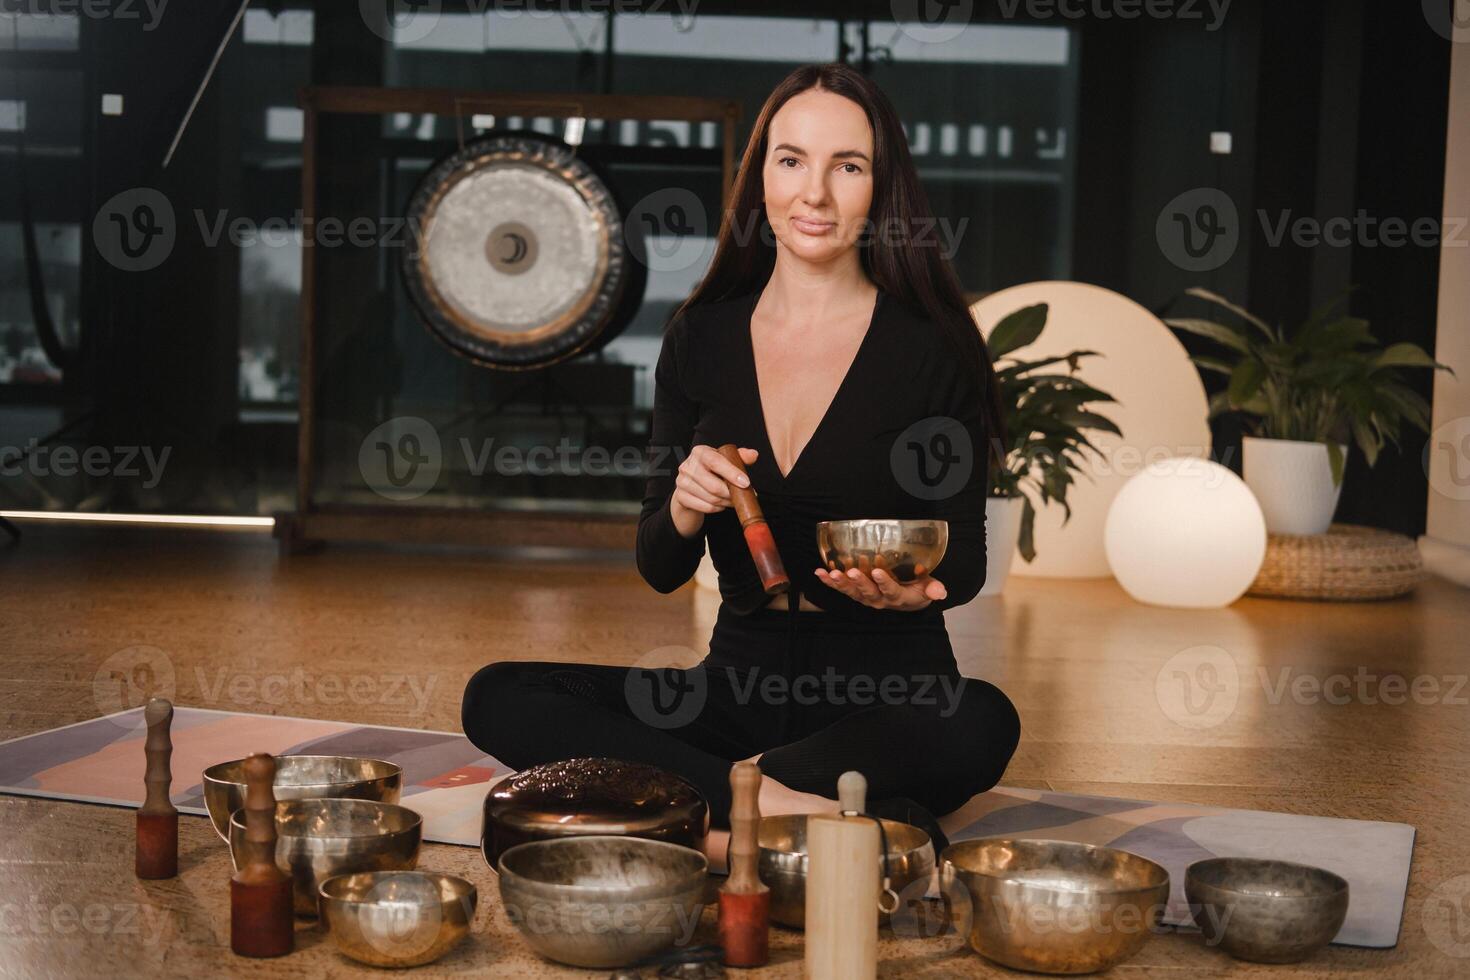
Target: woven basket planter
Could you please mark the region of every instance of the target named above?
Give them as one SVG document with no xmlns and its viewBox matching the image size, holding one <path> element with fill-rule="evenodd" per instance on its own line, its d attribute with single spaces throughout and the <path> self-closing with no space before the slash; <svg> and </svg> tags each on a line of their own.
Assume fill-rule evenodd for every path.
<svg viewBox="0 0 1470 980">
<path fill-rule="evenodd" d="M 1342 601 L 1384 599 L 1403 595 L 1413 590 L 1426 576 L 1416 542 L 1407 536 L 1376 528 L 1334 522 L 1324 535 L 1269 535 L 1265 558 L 1257 577 L 1246 593 L 1251 596 Z"/>
</svg>

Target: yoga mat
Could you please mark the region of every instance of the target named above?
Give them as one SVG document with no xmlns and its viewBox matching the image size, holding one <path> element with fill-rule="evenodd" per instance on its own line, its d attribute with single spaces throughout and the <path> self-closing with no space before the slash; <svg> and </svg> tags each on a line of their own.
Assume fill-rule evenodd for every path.
<svg viewBox="0 0 1470 980">
<path fill-rule="evenodd" d="M 1350 906 L 1336 943 L 1386 948 L 1397 944 L 1415 830 L 1408 825 L 996 787 L 940 821 L 952 841 L 995 836 L 1069 840 L 1121 848 L 1157 861 L 1171 873 L 1171 896 L 1163 921 L 1175 925 L 1190 925 L 1183 889 L 1185 870 L 1193 861 L 1216 856 L 1272 857 L 1325 867 L 1350 881 Z M 482 805 L 487 783 L 510 769 L 473 747 L 463 735 L 276 716 L 245 714 L 175 706 L 172 802 L 183 812 L 206 815 L 198 776 L 206 767 L 254 752 L 366 756 L 394 761 L 405 770 L 402 802 L 423 814 L 425 840 L 478 847 Z M 139 708 L 0 743 L 0 793 L 125 806 L 142 804 L 145 725 Z"/>
</svg>

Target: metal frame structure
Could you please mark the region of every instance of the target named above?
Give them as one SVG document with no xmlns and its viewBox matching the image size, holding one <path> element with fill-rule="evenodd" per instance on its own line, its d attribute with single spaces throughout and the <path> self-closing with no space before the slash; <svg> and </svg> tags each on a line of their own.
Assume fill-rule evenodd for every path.
<svg viewBox="0 0 1470 980">
<path fill-rule="evenodd" d="M 316 248 L 302 247 L 301 334 L 297 503 L 295 511 L 276 515 L 276 534 L 284 554 L 297 553 L 328 541 L 360 541 L 609 550 L 629 548 L 636 523 L 634 515 L 595 513 L 568 508 L 530 511 L 459 510 L 437 507 L 345 504 L 317 505 L 313 500 L 316 472 L 315 452 L 317 363 Z M 462 117 L 467 113 L 613 120 L 715 122 L 722 123 L 722 201 L 727 205 L 734 182 L 736 126 L 741 112 L 739 102 L 694 97 L 568 93 L 501 93 L 457 90 L 335 86 L 302 88 L 299 101 L 304 111 L 302 174 L 303 228 L 314 234 L 318 194 L 318 119 L 323 114 L 367 114 L 410 113 Z"/>
</svg>

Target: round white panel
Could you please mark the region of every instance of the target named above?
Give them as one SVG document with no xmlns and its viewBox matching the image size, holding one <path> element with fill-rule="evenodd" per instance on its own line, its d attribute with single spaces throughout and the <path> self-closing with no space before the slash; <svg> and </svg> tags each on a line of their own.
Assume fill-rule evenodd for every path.
<svg viewBox="0 0 1470 980">
<path fill-rule="evenodd" d="M 1209 457 L 1211 440 L 1207 419 L 1208 399 L 1198 372 L 1176 335 L 1148 310 L 1125 296 L 1091 284 L 1063 281 L 1043 281 L 1006 288 L 979 301 L 970 308 L 985 336 L 1006 316 L 1021 308 L 1043 302 L 1049 305 L 1047 325 L 1036 343 L 1013 353 L 1022 360 L 1031 361 L 1087 348 L 1100 354 L 1080 359 L 1078 376 L 1118 400 L 1088 405 L 1090 409 L 1111 418 L 1124 434 L 1122 439 L 1105 432 L 1085 432 L 1103 456 L 1090 454 L 1067 494 L 1073 514 L 1064 528 L 1062 507 L 1053 504 L 1038 510 L 1033 533 L 1037 556 L 1030 564 L 1017 554 L 1011 566 L 1011 575 L 1050 577 L 1106 577 L 1112 574 L 1104 548 L 1103 529 L 1109 506 L 1123 484 L 1153 461 L 1174 456 Z M 1041 369 L 1047 373 L 1065 369 L 1065 364 Z"/>
</svg>

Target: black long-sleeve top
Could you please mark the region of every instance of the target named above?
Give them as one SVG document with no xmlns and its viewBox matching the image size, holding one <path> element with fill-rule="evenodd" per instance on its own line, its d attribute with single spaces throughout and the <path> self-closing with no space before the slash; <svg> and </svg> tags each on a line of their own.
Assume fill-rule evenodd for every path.
<svg viewBox="0 0 1470 980">
<path fill-rule="evenodd" d="M 708 544 L 724 604 L 745 615 L 768 602 L 733 507 L 705 516 L 700 534 L 685 539 L 673 523 L 670 504 L 678 469 L 694 445 L 734 444 L 760 451 L 748 472 L 793 587 L 827 614 L 853 620 L 912 616 L 916 626 L 974 598 L 985 581 L 986 431 L 976 356 L 930 318 L 880 289 L 869 329 L 826 414 L 785 478 L 774 461 L 760 402 L 750 326 L 759 291 L 689 309 L 669 324 L 655 369 L 655 398 L 647 459 L 650 469 L 636 537 L 636 561 L 641 574 L 657 592 L 670 593 L 692 578 Z M 916 611 L 875 609 L 851 599 L 815 578 L 814 569 L 821 566 L 814 527 L 818 521 L 865 518 L 943 518 L 949 525 L 949 547 L 932 575 L 946 586 L 947 597 Z M 947 440 L 934 443 L 945 456 L 969 455 L 968 477 L 956 489 L 953 475 L 932 490 L 915 481 L 912 447 L 894 445 L 917 422 L 921 441 L 938 425 Z"/>
</svg>

